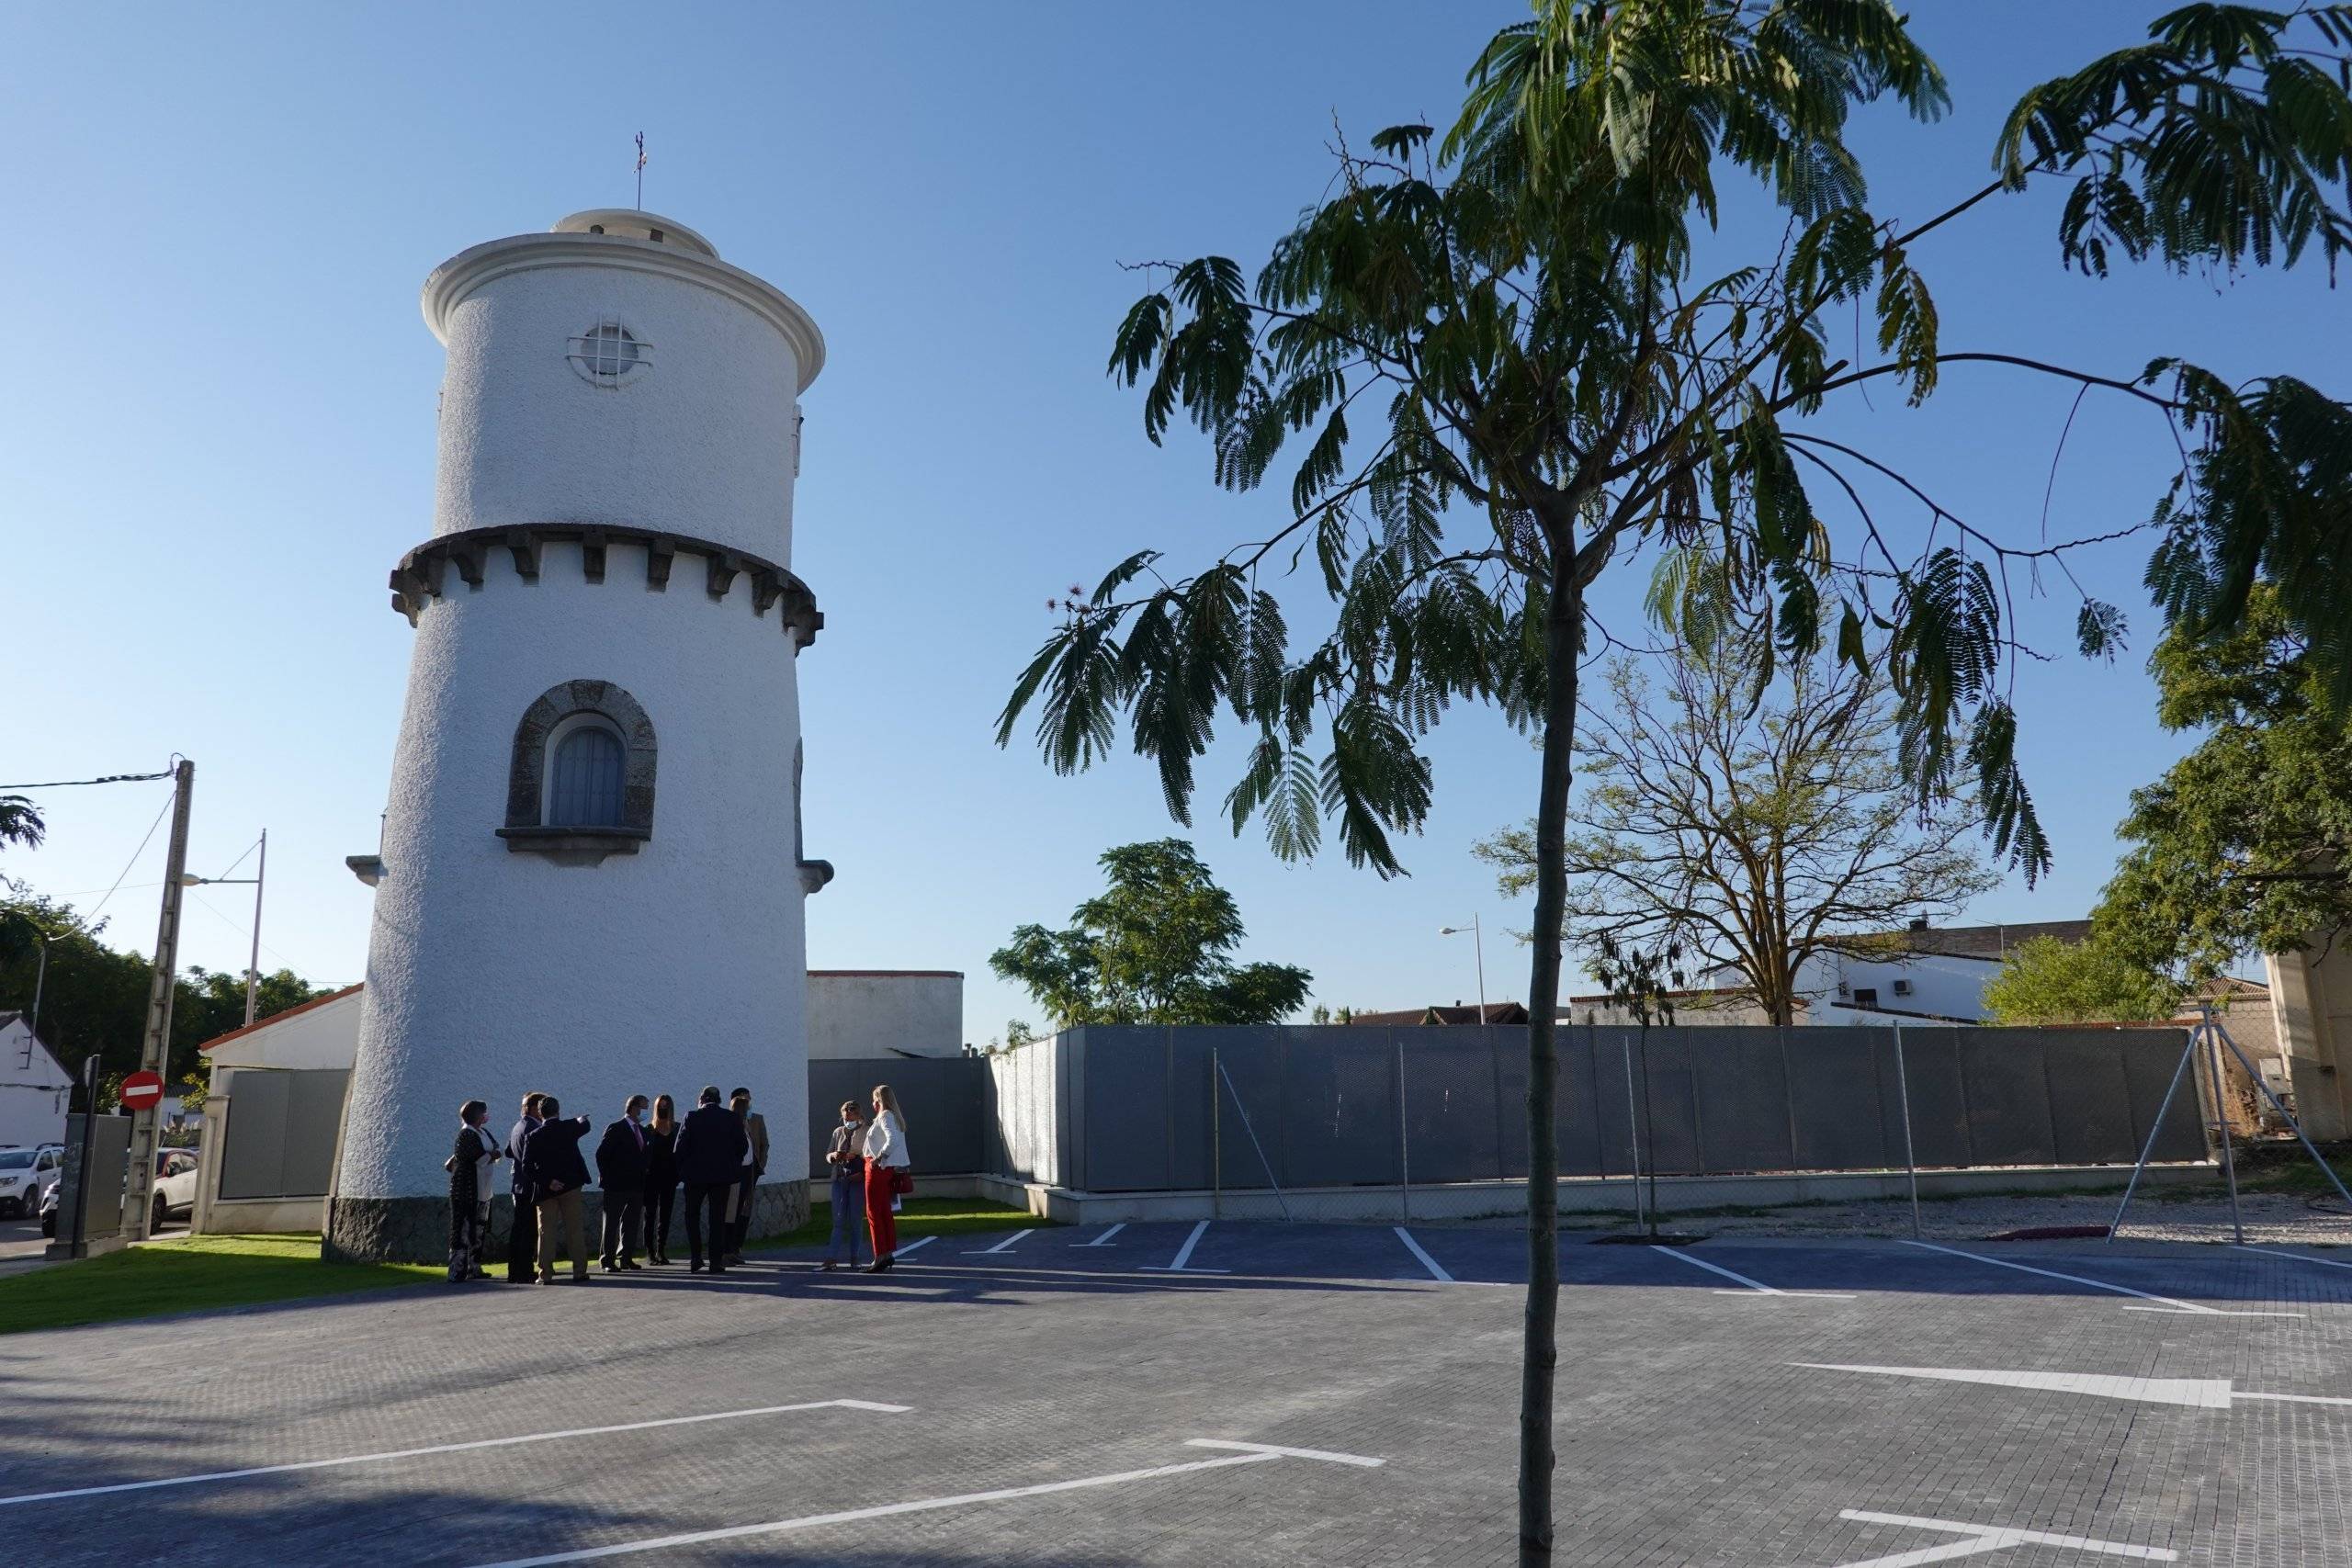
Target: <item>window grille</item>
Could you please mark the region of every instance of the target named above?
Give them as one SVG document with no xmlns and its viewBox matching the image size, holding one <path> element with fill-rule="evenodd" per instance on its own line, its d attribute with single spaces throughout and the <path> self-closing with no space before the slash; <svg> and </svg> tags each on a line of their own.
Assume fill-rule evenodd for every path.
<svg viewBox="0 0 2352 1568">
<path fill-rule="evenodd" d="M 547 822 L 550 826 L 579 827 L 612 827 L 621 823 L 624 764 L 623 744 L 612 731 L 595 724 L 572 729 L 557 743 Z"/>
<path fill-rule="evenodd" d="M 629 378 L 650 361 L 651 344 L 639 338 L 616 321 L 605 321 L 570 340 L 569 358 L 578 371 L 594 385 L 613 389 Z"/>
</svg>

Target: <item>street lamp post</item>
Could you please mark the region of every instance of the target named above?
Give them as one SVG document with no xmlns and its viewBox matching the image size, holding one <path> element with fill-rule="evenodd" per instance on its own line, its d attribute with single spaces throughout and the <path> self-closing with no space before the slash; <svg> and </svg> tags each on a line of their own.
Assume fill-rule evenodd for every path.
<svg viewBox="0 0 2352 1568">
<path fill-rule="evenodd" d="M 256 877 L 249 879 L 229 878 L 209 878 L 185 874 L 179 878 L 182 886 L 252 885 L 256 888 L 247 978 L 244 1024 L 249 1027 L 255 1021 L 257 1008 L 259 932 L 266 861 L 266 829 L 260 836 Z"/>
<path fill-rule="evenodd" d="M 68 933 L 61 931 L 40 938 L 36 986 L 32 1002 L 29 1027 L 37 1040 L 39 1036 L 39 1026 L 50 945 Z"/>
<path fill-rule="evenodd" d="M 1483 940 L 1478 916 L 1474 914 L 1473 924 L 1471 928 L 1440 927 L 1440 936 L 1462 935 L 1465 931 L 1474 936 L 1474 951 L 1476 961 L 1481 1024 L 1489 1021 L 1483 974 Z"/>
</svg>

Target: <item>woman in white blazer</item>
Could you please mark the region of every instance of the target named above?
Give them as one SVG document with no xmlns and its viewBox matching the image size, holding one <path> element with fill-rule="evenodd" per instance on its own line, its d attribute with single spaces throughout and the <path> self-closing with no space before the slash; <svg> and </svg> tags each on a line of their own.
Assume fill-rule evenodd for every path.
<svg viewBox="0 0 2352 1568">
<path fill-rule="evenodd" d="M 863 1137 L 865 1164 L 865 1200 L 875 1259 L 866 1271 L 870 1273 L 888 1271 L 894 1266 L 896 1231 L 893 1209 L 900 1173 L 910 1167 L 904 1115 L 892 1088 L 881 1084 L 872 1090 L 874 1115 Z"/>
</svg>

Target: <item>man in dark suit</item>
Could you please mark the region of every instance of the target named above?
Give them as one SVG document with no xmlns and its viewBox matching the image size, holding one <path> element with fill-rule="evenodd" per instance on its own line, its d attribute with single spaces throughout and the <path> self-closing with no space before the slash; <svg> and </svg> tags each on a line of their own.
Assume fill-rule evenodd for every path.
<svg viewBox="0 0 2352 1568">
<path fill-rule="evenodd" d="M 597 1175 L 602 1190 L 601 1263 L 606 1272 L 639 1269 L 633 1257 L 639 1246 L 647 1168 L 647 1140 L 640 1122 L 650 1102 L 639 1093 L 628 1099 L 624 1117 L 607 1125 L 596 1152 Z"/>
<path fill-rule="evenodd" d="M 525 1157 L 528 1135 L 540 1125 L 539 1106 L 542 1095 L 535 1091 L 523 1095 L 520 1116 L 511 1132 L 504 1150 L 510 1162 L 510 1182 L 513 1208 L 510 1226 L 507 1282 L 526 1284 L 535 1281 L 537 1244 L 536 1206 L 526 1174 Z"/>
<path fill-rule="evenodd" d="M 537 1277 L 542 1285 L 554 1283 L 554 1259 L 560 1229 L 570 1258 L 573 1283 L 589 1280 L 584 1213 L 584 1192 L 591 1179 L 579 1142 L 593 1127 L 588 1116 L 564 1119 L 555 1096 L 540 1096 L 541 1124 L 526 1138 L 525 1156 L 526 1174 L 537 1203 Z"/>
<path fill-rule="evenodd" d="M 742 1121 L 721 1103 L 720 1090 L 714 1085 L 702 1089 L 697 1107 L 681 1124 L 676 1155 L 678 1172 L 684 1189 L 685 1220 L 690 1249 L 690 1273 L 703 1270 L 706 1216 L 710 1245 L 710 1273 L 724 1273 L 728 1243 L 727 1198 L 734 1189 L 749 1148 Z"/>
</svg>

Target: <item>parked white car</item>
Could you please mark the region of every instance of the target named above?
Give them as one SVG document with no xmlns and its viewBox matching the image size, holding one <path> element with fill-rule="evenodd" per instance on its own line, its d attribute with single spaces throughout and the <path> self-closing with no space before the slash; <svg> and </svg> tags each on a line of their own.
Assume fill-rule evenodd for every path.
<svg viewBox="0 0 2352 1568">
<path fill-rule="evenodd" d="M 162 1148 L 155 1152 L 156 1168 L 152 1198 L 150 1233 L 161 1229 L 170 1217 L 191 1215 L 195 1205 L 199 1162 L 198 1150 L 186 1148 Z"/>
<path fill-rule="evenodd" d="M 57 1179 L 62 1156 L 61 1145 L 44 1145 L 31 1147 L 0 1147 L 0 1219 L 19 1219 L 33 1214 L 44 1189 Z"/>
</svg>

